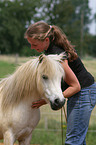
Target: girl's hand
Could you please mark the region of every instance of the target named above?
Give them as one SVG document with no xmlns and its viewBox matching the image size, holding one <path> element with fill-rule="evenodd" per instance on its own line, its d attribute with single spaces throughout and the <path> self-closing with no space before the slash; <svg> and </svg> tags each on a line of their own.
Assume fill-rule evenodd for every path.
<svg viewBox="0 0 96 145">
<path fill-rule="evenodd" d="M 47 104 L 45 100 L 43 99 L 39 99 L 41 100 L 37 100 L 37 101 L 32 103 L 32 108 L 38 108 L 42 106 L 43 105 Z"/>
</svg>

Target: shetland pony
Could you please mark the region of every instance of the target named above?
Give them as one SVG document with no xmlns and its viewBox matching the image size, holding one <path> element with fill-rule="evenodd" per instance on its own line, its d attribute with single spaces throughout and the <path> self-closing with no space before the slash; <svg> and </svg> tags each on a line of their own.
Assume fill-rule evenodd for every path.
<svg viewBox="0 0 96 145">
<path fill-rule="evenodd" d="M 50 105 L 53 110 L 57 110 L 61 108 L 64 104 L 65 103 L 65 99 L 62 93 L 61 86 L 61 79 L 64 78 L 64 69 L 63 69 L 61 64 L 62 60 L 63 57 L 64 59 L 64 54 L 56 55 L 45 55 L 43 54 L 38 57 L 33 58 L 27 62 L 20 66 L 18 68 L 14 73 L 6 78 L 2 79 L 0 83 L 0 139 L 4 138 L 4 145 L 13 145 L 16 140 L 18 140 L 19 144 L 20 145 L 30 145 L 31 138 L 32 136 L 32 132 L 38 123 L 40 119 L 40 112 L 38 108 L 34 109 L 31 107 L 33 102 L 43 98 L 46 102 L 50 104 Z"/>
</svg>

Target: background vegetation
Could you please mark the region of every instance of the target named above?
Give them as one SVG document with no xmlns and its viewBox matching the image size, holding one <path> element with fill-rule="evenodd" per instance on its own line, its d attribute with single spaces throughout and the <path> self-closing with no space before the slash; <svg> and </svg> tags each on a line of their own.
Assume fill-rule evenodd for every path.
<svg viewBox="0 0 96 145">
<path fill-rule="evenodd" d="M 90 18 L 91 14 L 91 10 L 88 5 L 89 1 L 90 0 L 81 0 L 83 1 L 77 0 L 0 0 L 0 53 L 3 54 L 13 54 L 17 53 L 20 55 L 24 55 L 28 56 L 33 55 L 38 55 L 38 53 L 33 50 L 30 50 L 30 46 L 24 38 L 24 34 L 26 30 L 30 24 L 41 20 L 47 22 L 52 25 L 54 24 L 62 28 L 65 33 L 70 41 L 76 46 L 76 49 L 79 55 L 83 56 L 85 55 L 89 55 L 96 56 L 96 35 L 93 35 L 89 33 L 89 28 L 88 26 L 93 19 L 96 20 L 96 13 L 93 18 Z"/>
</svg>

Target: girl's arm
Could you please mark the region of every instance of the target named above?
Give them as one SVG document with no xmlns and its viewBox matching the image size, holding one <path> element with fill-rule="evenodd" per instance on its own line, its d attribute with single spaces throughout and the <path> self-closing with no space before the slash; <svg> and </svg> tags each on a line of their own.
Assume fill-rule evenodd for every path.
<svg viewBox="0 0 96 145">
<path fill-rule="evenodd" d="M 32 103 L 32 108 L 38 108 L 42 106 L 43 105 L 47 104 L 47 102 L 43 99 L 39 99 L 41 100 L 37 100 L 37 101 Z"/>
<path fill-rule="evenodd" d="M 64 80 L 69 86 L 63 93 L 64 97 L 66 98 L 70 97 L 80 91 L 81 87 L 79 82 L 73 71 L 71 69 L 68 64 L 68 62 L 66 59 L 63 63 L 62 61 L 62 65 L 64 69 L 65 73 L 65 79 Z"/>
</svg>

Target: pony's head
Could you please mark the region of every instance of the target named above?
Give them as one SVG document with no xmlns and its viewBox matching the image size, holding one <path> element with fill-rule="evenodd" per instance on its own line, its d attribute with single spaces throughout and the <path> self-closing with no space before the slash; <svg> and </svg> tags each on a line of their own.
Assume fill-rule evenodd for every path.
<svg viewBox="0 0 96 145">
<path fill-rule="evenodd" d="M 65 99 L 62 92 L 61 87 L 61 81 L 63 77 L 64 79 L 64 69 L 63 69 L 61 64 L 63 57 L 64 59 L 64 54 L 56 55 L 47 55 L 47 56 L 43 54 L 39 56 L 39 61 L 37 75 L 37 89 L 42 95 L 45 99 L 46 100 L 50 102 L 51 107 L 53 110 L 57 110 L 61 108 L 64 104 L 65 103 Z"/>
<path fill-rule="evenodd" d="M 2 107 L 5 112 L 10 108 L 15 106 L 17 105 L 24 100 L 25 102 L 32 101 L 32 99 L 36 101 L 37 98 L 41 98 L 44 97 L 46 101 L 50 102 L 51 106 L 52 109 L 57 110 L 61 108 L 64 104 L 65 103 L 65 99 L 62 92 L 61 87 L 61 79 L 64 78 L 64 70 L 61 65 L 62 59 L 64 56 L 64 54 L 56 55 L 44 55 L 44 54 L 32 59 L 20 66 L 13 74 L 6 78 L 1 81 L 0 84 L 1 91 L 0 93 L 2 96 Z"/>
</svg>

